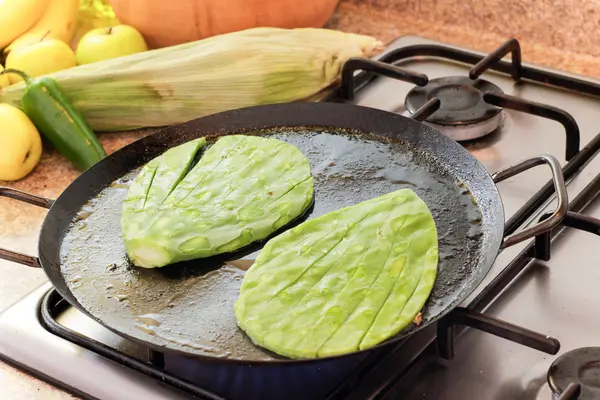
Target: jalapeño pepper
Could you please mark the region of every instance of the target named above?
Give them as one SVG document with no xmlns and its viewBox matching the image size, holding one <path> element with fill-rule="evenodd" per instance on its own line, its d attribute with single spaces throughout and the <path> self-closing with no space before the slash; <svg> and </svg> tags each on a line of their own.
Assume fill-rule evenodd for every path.
<svg viewBox="0 0 600 400">
<path fill-rule="evenodd" d="M 105 157 L 106 153 L 96 136 L 83 117 L 66 98 L 57 82 L 52 78 L 48 77 L 32 78 L 22 71 L 7 68 L 3 73 L 14 73 L 22 77 L 26 84 L 26 88 L 21 99 L 21 106 L 23 110 L 42 134 L 56 149 L 79 169 L 83 171 L 90 167 Z"/>
</svg>

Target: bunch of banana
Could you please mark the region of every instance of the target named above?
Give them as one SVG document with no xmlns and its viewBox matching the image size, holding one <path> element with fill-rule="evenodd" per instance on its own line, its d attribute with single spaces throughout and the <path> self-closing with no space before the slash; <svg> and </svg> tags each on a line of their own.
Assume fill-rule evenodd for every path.
<svg viewBox="0 0 600 400">
<path fill-rule="evenodd" d="M 6 68 L 15 68 L 27 72 L 33 76 L 43 75 L 46 73 L 71 67 L 76 65 L 75 56 L 69 44 L 75 33 L 77 26 L 79 7 L 79 0 L 0 0 L 0 51 L 6 60 Z M 39 131 L 24 111 L 7 104 L 0 103 L 0 180 L 18 180 L 29 174 L 40 160 L 42 149 Z M 1 74 L 0 79 L 0 88 L 16 83 L 19 76 L 14 74 Z M 0 64 L 0 73 L 5 69 Z"/>
<path fill-rule="evenodd" d="M 0 48 L 4 48 L 15 39 L 33 26 L 40 18 L 49 2 L 49 0 L 0 0 L 0 25 L 2 28 L 0 31 Z"/>
<path fill-rule="evenodd" d="M 5 56 L 13 50 L 23 45 L 28 45 L 46 39 L 54 39 L 69 44 L 76 31 L 79 6 L 79 0 L 0 0 L 0 45 L 0 49 L 4 49 Z"/>
</svg>

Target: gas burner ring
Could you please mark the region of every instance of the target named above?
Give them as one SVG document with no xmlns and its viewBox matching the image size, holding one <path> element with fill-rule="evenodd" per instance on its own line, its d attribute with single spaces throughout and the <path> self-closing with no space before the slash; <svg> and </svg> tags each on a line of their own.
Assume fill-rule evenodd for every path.
<svg viewBox="0 0 600 400">
<path fill-rule="evenodd" d="M 501 125 L 503 118 L 503 113 L 499 113 L 490 119 L 482 122 L 468 125 L 441 125 L 425 122 L 428 125 L 439 131 L 446 136 L 456 141 L 467 141 L 477 139 L 485 136 L 496 130 Z"/>
<path fill-rule="evenodd" d="M 408 94 L 405 101 L 406 109 L 412 114 L 432 98 L 440 99 L 440 108 L 425 120 L 432 126 L 453 139 L 459 141 L 470 140 L 482 137 L 494 131 L 500 126 L 502 119 L 502 109 L 485 102 L 483 98 L 483 93 L 490 92 L 503 95 L 503 91 L 496 84 L 480 79 L 472 80 L 465 77 L 452 76 L 430 80 L 426 86 L 413 88 Z"/>
<path fill-rule="evenodd" d="M 600 398 L 600 347 L 584 347 L 575 349 L 563 354 L 555 360 L 549 369 L 547 379 L 556 399 L 572 383 L 581 385 L 581 392 L 577 400 L 590 400 Z"/>
</svg>

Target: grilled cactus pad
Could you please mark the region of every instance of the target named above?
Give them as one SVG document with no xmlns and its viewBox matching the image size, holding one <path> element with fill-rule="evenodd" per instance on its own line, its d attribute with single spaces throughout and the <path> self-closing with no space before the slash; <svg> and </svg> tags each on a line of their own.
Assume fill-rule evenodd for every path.
<svg viewBox="0 0 600 400">
<path fill-rule="evenodd" d="M 171 149 L 145 165 L 133 182 L 124 201 L 121 222 L 123 236 L 128 256 L 135 265 L 147 268 L 160 267 L 177 262 L 231 252 L 265 238 L 302 214 L 312 202 L 314 187 L 309 162 L 297 147 L 276 139 L 241 135 L 230 135 L 220 139 L 202 155 L 197 164 L 193 165 L 198 153 L 207 144 L 203 137 Z"/>
<path fill-rule="evenodd" d="M 270 240 L 260 253 L 256 261 L 245 275 L 235 307 L 235 315 L 239 325 L 256 344 L 284 356 L 295 358 L 312 358 L 343 354 L 372 347 L 394 335 L 410 324 L 422 308 L 431 293 L 437 273 L 438 255 L 437 231 L 434 220 L 426 204 L 411 189 L 403 189 L 339 210 L 303 223 Z"/>
</svg>

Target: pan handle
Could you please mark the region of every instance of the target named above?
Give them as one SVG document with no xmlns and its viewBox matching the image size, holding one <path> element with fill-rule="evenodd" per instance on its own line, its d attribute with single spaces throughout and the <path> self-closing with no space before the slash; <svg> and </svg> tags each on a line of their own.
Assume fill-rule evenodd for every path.
<svg viewBox="0 0 600 400">
<path fill-rule="evenodd" d="M 547 164 L 551 169 L 554 187 L 557 194 L 557 207 L 550 217 L 543 221 L 541 221 L 532 226 L 504 238 L 502 243 L 501 248 L 506 248 L 551 230 L 560 224 L 568 210 L 568 196 L 560 164 L 554 156 L 546 155 L 538 155 L 540 156 L 525 160 L 515 165 L 499 171 L 492 175 L 493 182 L 498 183 L 525 171 L 542 164 Z"/>
<path fill-rule="evenodd" d="M 8 197 L 20 201 L 31 204 L 48 209 L 49 209 L 55 201 L 46 198 L 27 193 L 22 191 L 7 187 L 0 187 L 0 197 Z M 40 268 L 41 266 L 38 258 L 20 253 L 0 248 L 0 258 L 32 267 Z"/>
</svg>

